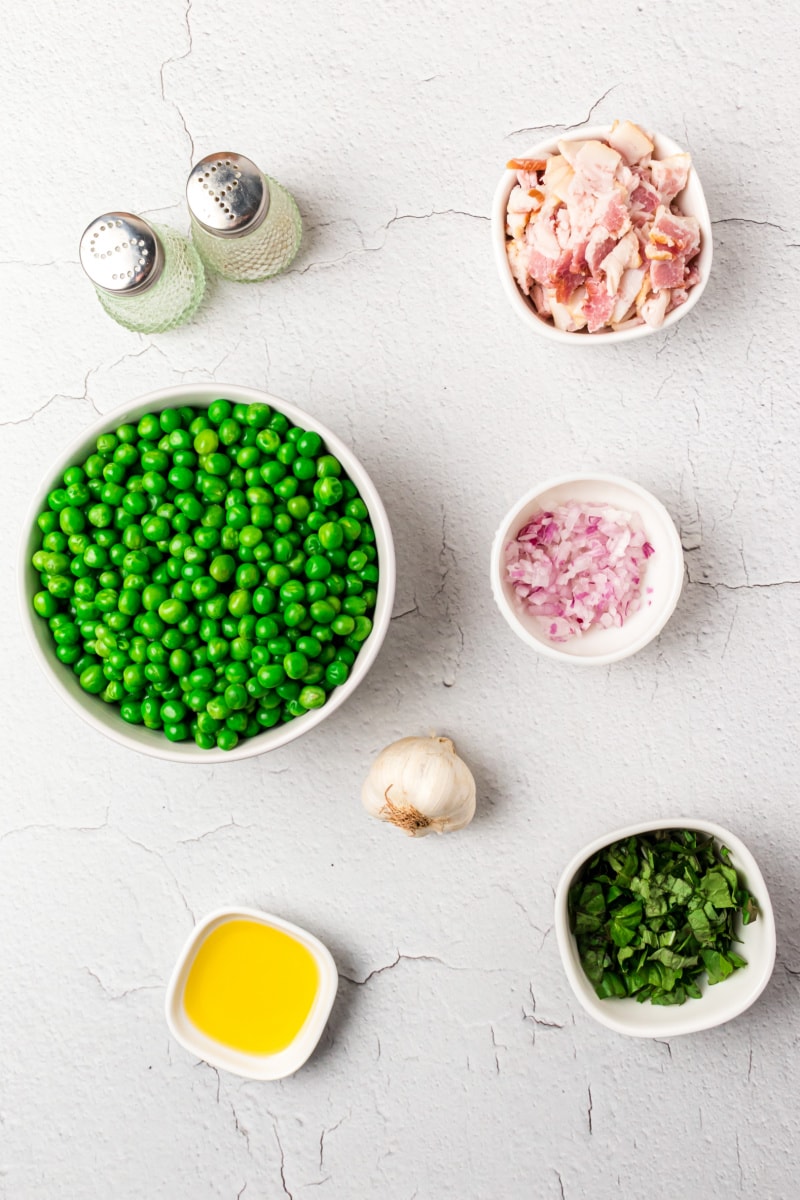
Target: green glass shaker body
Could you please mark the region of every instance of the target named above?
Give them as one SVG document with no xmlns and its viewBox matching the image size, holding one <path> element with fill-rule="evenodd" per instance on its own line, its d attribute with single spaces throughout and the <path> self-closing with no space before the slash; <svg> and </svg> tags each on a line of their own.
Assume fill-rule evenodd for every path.
<svg viewBox="0 0 800 1200">
<path fill-rule="evenodd" d="M 239 282 L 257 282 L 278 274 L 287 268 L 298 251 L 302 234 L 301 217 L 296 203 L 290 193 L 276 181 L 267 176 L 247 157 L 231 152 L 208 155 L 195 165 L 189 177 L 186 190 L 194 243 L 207 269 L 228 279 Z"/>
<path fill-rule="evenodd" d="M 149 333 L 168 331 L 189 320 L 199 305 L 205 289 L 205 274 L 202 262 L 194 246 L 173 229 L 151 224 L 134 214 L 115 212 L 101 215 L 86 228 L 80 243 L 81 264 L 95 287 L 99 301 L 107 313 L 119 324 L 133 331 Z"/>
</svg>

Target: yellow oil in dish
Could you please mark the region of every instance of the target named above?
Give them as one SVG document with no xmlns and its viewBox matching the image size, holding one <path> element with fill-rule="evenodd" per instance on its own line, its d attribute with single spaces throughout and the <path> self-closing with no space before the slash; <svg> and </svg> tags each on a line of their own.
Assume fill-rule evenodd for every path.
<svg viewBox="0 0 800 1200">
<path fill-rule="evenodd" d="M 184 990 L 184 1007 L 189 1018 L 202 1033 L 232 1049 L 251 1054 L 275 1054 L 285 1049 L 293 1042 L 307 1019 L 319 986 L 318 967 L 310 951 L 291 935 L 254 920 L 232 919 L 223 922 L 206 937 L 195 956 Z"/>
</svg>

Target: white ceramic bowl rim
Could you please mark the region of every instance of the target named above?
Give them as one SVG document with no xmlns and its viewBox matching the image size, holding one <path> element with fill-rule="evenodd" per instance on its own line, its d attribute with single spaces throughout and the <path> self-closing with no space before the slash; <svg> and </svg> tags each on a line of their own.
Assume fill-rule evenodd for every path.
<svg viewBox="0 0 800 1200">
<path fill-rule="evenodd" d="M 713 232 L 708 208 L 700 179 L 692 163 L 686 187 L 675 200 L 680 210 L 698 219 L 701 231 L 701 248 L 698 263 L 701 278 L 691 290 L 685 303 L 668 314 L 659 328 L 642 325 L 616 331 L 599 331 L 595 334 L 563 331 L 539 317 L 516 283 L 508 262 L 505 228 L 508 197 L 517 180 L 515 171 L 507 169 L 501 177 L 495 192 L 492 209 L 492 234 L 496 263 L 503 288 L 513 309 L 531 329 L 543 336 L 566 345 L 577 346 L 609 346 L 664 332 L 688 314 L 698 302 L 708 282 L 713 258 Z M 606 138 L 611 129 L 609 124 L 572 130 L 541 141 L 525 152 L 516 153 L 514 157 L 538 157 L 556 152 L 558 141 L 578 141 Z M 668 136 L 656 133 L 652 134 L 659 157 L 685 152 L 685 148 Z"/>
<path fill-rule="evenodd" d="M 23 528 L 18 555 L 18 596 L 25 630 L 37 661 L 55 690 L 86 723 L 125 747 L 164 760 L 208 765 L 237 761 L 276 749 L 305 734 L 335 712 L 362 682 L 376 658 L 389 627 L 395 591 L 395 553 L 388 517 L 375 485 L 351 449 L 336 434 L 310 414 L 288 402 L 256 389 L 237 385 L 196 383 L 158 389 L 108 411 L 75 437 L 48 470 L 34 494 Z M 347 681 L 334 690 L 323 707 L 240 742 L 233 750 L 202 749 L 193 742 L 172 743 L 160 732 L 124 723 L 116 708 L 82 692 L 69 667 L 57 661 L 47 625 L 32 612 L 31 600 L 36 589 L 35 574 L 30 560 L 37 535 L 36 517 L 46 506 L 46 496 L 66 467 L 79 460 L 98 435 L 144 413 L 182 405 L 204 408 L 221 396 L 235 403 L 265 402 L 297 424 L 321 434 L 327 448 L 339 458 L 367 506 L 375 533 L 379 559 L 378 594 L 372 629 L 356 658 Z"/>
<path fill-rule="evenodd" d="M 674 611 L 683 587 L 684 561 L 680 536 L 672 518 L 662 502 L 638 483 L 616 475 L 590 472 L 566 474 L 548 480 L 529 490 L 507 511 L 496 532 L 491 549 L 491 582 L 495 603 L 513 631 L 528 645 L 549 658 L 563 662 L 592 666 L 606 665 L 623 659 L 639 651 L 659 634 Z M 556 489 L 575 484 L 592 484 L 596 483 L 630 491 L 644 505 L 658 515 L 668 542 L 663 551 L 672 565 L 672 575 L 667 592 L 660 600 L 657 617 L 642 626 L 640 634 L 612 651 L 580 656 L 566 652 L 559 644 L 541 640 L 528 631 L 521 622 L 519 612 L 507 593 L 503 578 L 505 545 L 517 532 L 524 518 L 519 516 L 540 497 Z M 633 619 L 647 615 L 642 609 Z M 602 636 L 599 630 L 586 636 Z"/>
<path fill-rule="evenodd" d="M 776 930 L 773 910 L 764 878 L 753 855 L 739 837 L 715 822 L 695 817 L 665 817 L 623 827 L 598 837 L 576 853 L 564 869 L 557 886 L 554 904 L 555 931 L 563 966 L 573 992 L 584 1009 L 599 1022 L 615 1032 L 631 1036 L 664 1038 L 709 1029 L 737 1017 L 753 1004 L 763 991 L 772 975 L 776 954 Z M 633 998 L 600 1000 L 596 995 L 580 963 L 568 913 L 568 892 L 581 868 L 601 849 L 629 837 L 668 829 L 686 829 L 709 835 L 730 850 L 736 866 L 759 907 L 757 920 L 744 928 L 755 944 L 758 940 L 761 962 L 756 964 L 748 957 L 748 965 L 729 979 L 706 990 L 700 1000 L 687 1000 L 683 1006 L 665 1007 L 640 1004 Z M 742 982 L 741 990 L 732 988 L 731 982 L 737 975 Z M 637 1014 L 637 1025 L 626 1019 L 626 1012 Z"/>
<path fill-rule="evenodd" d="M 333 958 L 326 946 L 311 933 L 279 917 L 246 907 L 228 907 L 213 911 L 196 924 L 180 953 L 167 988 L 165 1000 L 165 1015 L 171 1033 L 182 1046 L 213 1066 L 247 1078 L 262 1080 L 278 1080 L 295 1072 L 306 1062 L 317 1045 L 329 1017 L 338 988 L 338 975 Z M 298 1034 L 288 1047 L 276 1054 L 254 1055 L 232 1049 L 202 1033 L 191 1021 L 183 1005 L 184 990 L 191 966 L 201 945 L 213 930 L 228 921 L 236 919 L 252 920 L 287 933 L 311 952 L 319 972 L 319 986 L 310 1011 Z"/>
</svg>

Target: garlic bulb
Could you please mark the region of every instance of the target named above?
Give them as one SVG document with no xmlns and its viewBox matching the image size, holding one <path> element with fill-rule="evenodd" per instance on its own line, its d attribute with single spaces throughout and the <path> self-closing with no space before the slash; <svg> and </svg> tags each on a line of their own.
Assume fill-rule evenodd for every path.
<svg viewBox="0 0 800 1200">
<path fill-rule="evenodd" d="M 475 813 L 476 793 L 474 778 L 465 763 L 457 756 L 453 742 L 449 738 L 433 735 L 429 737 L 406 737 L 388 746 L 378 755 L 362 788 L 362 801 L 367 811 L 377 818 L 401 828 L 409 835 L 415 837 L 458 830 L 469 824 Z"/>
</svg>

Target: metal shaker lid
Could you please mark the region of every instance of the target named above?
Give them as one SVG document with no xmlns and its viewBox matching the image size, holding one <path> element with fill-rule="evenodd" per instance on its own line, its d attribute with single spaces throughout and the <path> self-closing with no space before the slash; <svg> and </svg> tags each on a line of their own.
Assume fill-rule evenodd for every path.
<svg viewBox="0 0 800 1200">
<path fill-rule="evenodd" d="M 164 255 L 160 240 L 150 225 L 140 217 L 127 212 L 112 212 L 101 215 L 88 225 L 80 240 L 80 261 L 85 272 L 96 286 L 112 294 L 135 295 L 145 290 L 159 279 L 163 267 Z"/>
<path fill-rule="evenodd" d="M 194 166 L 187 181 L 186 192 L 188 207 L 193 217 L 205 231 L 213 235 L 226 238 L 241 237 L 257 228 L 268 212 L 270 201 L 269 187 L 258 167 L 248 157 L 232 152 L 221 152 L 206 156 Z"/>
</svg>

